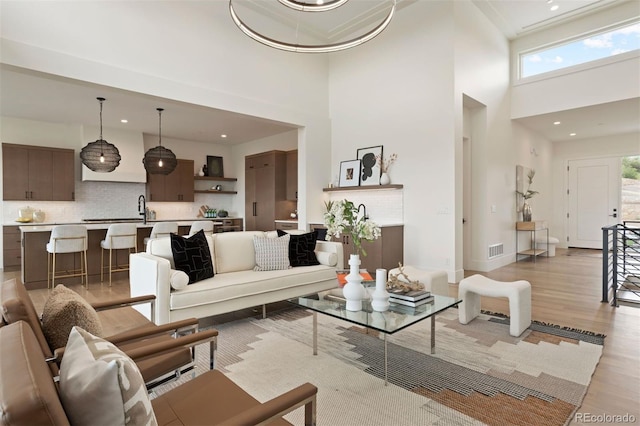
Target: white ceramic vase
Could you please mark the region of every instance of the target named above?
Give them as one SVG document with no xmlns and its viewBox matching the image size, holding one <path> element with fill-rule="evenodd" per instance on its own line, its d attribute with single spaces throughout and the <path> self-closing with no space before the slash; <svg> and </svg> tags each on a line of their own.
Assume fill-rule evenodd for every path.
<svg viewBox="0 0 640 426">
<path fill-rule="evenodd" d="M 390 178 L 387 172 L 383 172 L 380 177 L 380 185 L 389 185 L 390 183 Z"/>
<path fill-rule="evenodd" d="M 376 269 L 376 286 L 375 290 L 372 295 L 372 301 L 371 303 L 372 307 L 375 311 L 382 312 L 387 311 L 389 307 L 389 294 L 386 290 L 387 274 L 387 269 Z"/>
<path fill-rule="evenodd" d="M 360 258 L 358 254 L 351 254 L 349 260 L 350 272 L 346 277 L 347 282 L 343 288 L 343 294 L 346 301 L 346 309 L 349 311 L 358 311 L 362 310 L 362 301 L 365 297 L 366 291 L 362 283 L 363 279 L 359 272 L 360 270 Z"/>
</svg>

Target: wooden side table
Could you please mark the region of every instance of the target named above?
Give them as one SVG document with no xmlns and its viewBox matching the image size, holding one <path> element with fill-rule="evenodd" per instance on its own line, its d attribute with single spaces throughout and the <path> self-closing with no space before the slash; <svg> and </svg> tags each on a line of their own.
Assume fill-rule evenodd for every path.
<svg viewBox="0 0 640 426">
<path fill-rule="evenodd" d="M 535 264 L 537 256 L 547 253 L 547 257 L 549 257 L 548 250 L 536 249 L 536 232 L 546 232 L 546 247 L 549 248 L 549 231 L 547 221 L 540 220 L 538 221 L 520 222 L 516 222 L 516 263 L 519 255 L 528 256 L 532 256 Z M 532 248 L 520 251 L 518 248 L 518 238 L 519 232 L 530 232 L 531 247 Z"/>
</svg>

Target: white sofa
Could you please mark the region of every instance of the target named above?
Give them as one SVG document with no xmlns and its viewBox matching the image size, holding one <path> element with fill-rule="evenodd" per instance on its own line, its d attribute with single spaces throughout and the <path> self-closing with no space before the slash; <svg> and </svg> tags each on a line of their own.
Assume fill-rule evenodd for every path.
<svg viewBox="0 0 640 426">
<path fill-rule="evenodd" d="M 317 241 L 315 252 L 320 265 L 293 267 L 285 270 L 263 271 L 254 271 L 255 264 L 254 236 L 278 237 L 275 232 L 247 231 L 222 233 L 206 236 L 214 266 L 214 277 L 191 284 L 180 290 L 172 289 L 171 280 L 175 272 L 170 237 L 149 240 L 145 253 L 130 254 L 130 292 L 132 297 L 152 294 L 156 296 L 155 311 L 152 315 L 148 307 L 142 305 L 136 309 L 157 325 L 193 317 L 201 318 L 266 304 L 337 287 L 336 269 L 343 269 L 342 243 Z"/>
</svg>

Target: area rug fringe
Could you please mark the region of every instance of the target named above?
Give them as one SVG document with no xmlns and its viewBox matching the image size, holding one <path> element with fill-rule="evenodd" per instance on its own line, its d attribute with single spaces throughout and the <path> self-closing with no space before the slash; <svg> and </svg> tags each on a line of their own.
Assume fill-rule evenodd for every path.
<svg viewBox="0 0 640 426">
<path fill-rule="evenodd" d="M 596 339 L 589 339 L 590 342 L 602 345 L 604 344 L 604 337 L 605 339 L 607 334 L 597 333 L 587 330 L 570 327 L 562 326 L 551 323 L 534 320 L 532 320 L 532 326 L 546 327 L 550 329 L 540 330 L 538 331 L 544 331 L 551 334 L 554 334 L 553 329 L 560 331 L 570 332 L 593 337 Z M 482 310 L 481 312 L 486 315 L 501 318 L 505 320 L 505 324 L 509 322 L 510 317 L 504 313 Z"/>
</svg>

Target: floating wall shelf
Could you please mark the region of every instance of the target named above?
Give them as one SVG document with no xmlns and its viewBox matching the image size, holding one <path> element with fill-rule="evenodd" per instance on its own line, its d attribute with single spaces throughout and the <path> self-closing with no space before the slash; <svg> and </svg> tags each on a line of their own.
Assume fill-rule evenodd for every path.
<svg viewBox="0 0 640 426">
<path fill-rule="evenodd" d="M 347 187 L 343 187 L 323 188 L 324 193 L 325 192 L 351 191 L 376 190 L 400 189 L 402 189 L 404 185 L 400 184 L 392 184 L 388 185 L 383 185 L 361 186 Z"/>
</svg>

